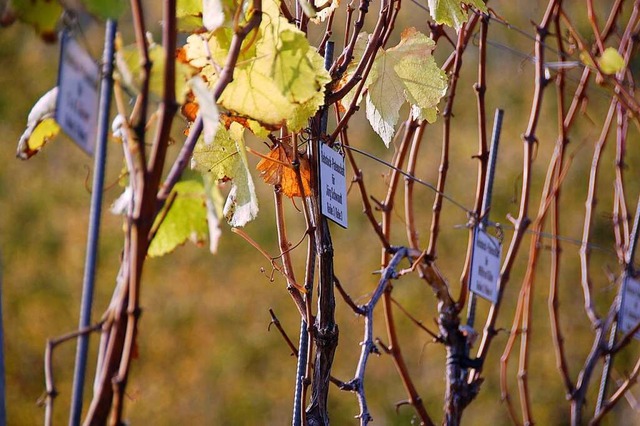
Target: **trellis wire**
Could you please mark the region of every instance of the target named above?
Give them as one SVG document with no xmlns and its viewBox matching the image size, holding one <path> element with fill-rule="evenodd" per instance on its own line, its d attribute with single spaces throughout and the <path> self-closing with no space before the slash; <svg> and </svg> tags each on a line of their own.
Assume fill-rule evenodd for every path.
<svg viewBox="0 0 640 426">
<path fill-rule="evenodd" d="M 113 80 L 114 43 L 117 26 L 116 20 L 107 20 L 105 34 L 105 43 L 102 61 L 102 70 L 98 118 L 96 147 L 94 163 L 94 176 L 92 190 L 89 227 L 87 241 L 87 248 L 83 281 L 79 329 L 85 329 L 91 325 L 91 312 L 93 299 L 95 275 L 97 261 L 99 236 L 106 157 L 106 144 L 108 136 L 109 118 Z M 82 333 L 78 337 L 69 425 L 75 426 L 80 424 L 83 400 L 83 396 L 89 339 L 89 335 Z"/>
<path fill-rule="evenodd" d="M 463 211 L 469 216 L 473 217 L 473 211 L 465 206 L 450 195 L 437 189 L 434 185 L 415 176 L 368 152 L 354 147 L 336 143 L 335 146 L 350 150 L 373 160 L 389 168 L 397 171 L 407 178 L 430 189 L 436 193 L 441 194 L 444 198 Z M 583 241 L 579 239 L 546 232 L 539 232 L 528 229 L 524 231 L 527 234 L 537 235 L 544 238 L 561 240 L 579 246 L 585 245 Z M 587 247 L 604 252 L 616 256 L 615 251 L 607 248 L 595 243 L 586 243 Z M 491 220 L 487 220 L 486 225 L 504 230 L 513 230 L 513 226 L 508 224 L 502 224 Z M 462 228 L 466 229 L 469 225 L 469 223 L 458 225 L 455 228 Z"/>
<path fill-rule="evenodd" d="M 408 178 L 417 183 L 427 187 L 465 212 L 469 215 L 473 215 L 473 211 L 467 208 L 462 204 L 447 194 L 439 190 L 433 185 L 419 178 L 414 175 L 403 170 L 384 160 L 383 160 L 368 152 L 349 145 L 344 145 L 340 143 L 337 143 L 333 145 L 350 150 L 369 158 L 386 166 L 398 172 L 407 178 Z"/>
</svg>

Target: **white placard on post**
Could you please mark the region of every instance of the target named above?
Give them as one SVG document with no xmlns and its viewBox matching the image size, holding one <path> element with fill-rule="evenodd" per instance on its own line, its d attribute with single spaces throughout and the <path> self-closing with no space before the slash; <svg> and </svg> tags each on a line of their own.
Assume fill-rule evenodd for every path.
<svg viewBox="0 0 640 426">
<path fill-rule="evenodd" d="M 322 214 L 344 228 L 347 228 L 347 205 L 346 174 L 345 161 L 343 156 L 324 143 L 320 142 L 320 198 Z"/>
<path fill-rule="evenodd" d="M 502 248 L 500 241 L 487 233 L 482 229 L 476 227 L 474 238 L 474 244 L 472 254 L 470 282 L 470 290 L 479 296 L 493 303 L 497 303 L 498 295 L 498 290 L 497 285 L 500 272 L 500 268 Z"/>
<path fill-rule="evenodd" d="M 64 32 L 61 43 L 61 50 L 58 79 L 58 94 L 55 119 L 67 135 L 71 137 L 82 149 L 90 155 L 94 153 L 98 107 L 98 97 L 99 67 L 93 59 L 78 43 L 73 37 Z"/>
<path fill-rule="evenodd" d="M 626 333 L 632 330 L 640 321 L 640 280 L 639 280 L 627 275 L 623 283 L 623 286 L 621 294 L 621 301 L 618 321 L 621 332 Z M 634 336 L 636 339 L 640 339 L 640 332 L 636 332 Z"/>
</svg>

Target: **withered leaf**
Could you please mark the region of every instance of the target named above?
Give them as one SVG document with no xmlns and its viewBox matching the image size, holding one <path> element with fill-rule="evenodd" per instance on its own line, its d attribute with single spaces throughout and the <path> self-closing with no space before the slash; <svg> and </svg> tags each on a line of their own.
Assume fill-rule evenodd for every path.
<svg viewBox="0 0 640 426">
<path fill-rule="evenodd" d="M 311 193 L 310 186 L 311 172 L 308 158 L 302 155 L 298 156 L 300 167 L 300 175 L 302 183 L 303 191 L 301 191 L 297 175 L 291 164 L 293 157 L 293 148 L 286 143 L 278 143 L 257 165 L 256 167 L 264 181 L 268 184 L 273 185 L 279 185 L 283 194 L 291 198 L 296 197 L 309 196 Z"/>
</svg>

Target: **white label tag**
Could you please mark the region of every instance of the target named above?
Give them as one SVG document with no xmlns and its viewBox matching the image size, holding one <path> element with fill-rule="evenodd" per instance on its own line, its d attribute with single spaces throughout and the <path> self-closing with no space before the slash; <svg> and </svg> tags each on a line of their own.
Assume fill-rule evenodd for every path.
<svg viewBox="0 0 640 426">
<path fill-rule="evenodd" d="M 640 281 L 627 275 L 623 284 L 622 295 L 619 316 L 619 323 L 621 332 L 626 333 L 632 330 L 640 321 Z M 634 336 L 636 339 L 640 339 L 640 332 L 637 332 Z"/>
<path fill-rule="evenodd" d="M 500 272 L 500 267 L 502 247 L 498 239 L 488 234 L 480 228 L 476 228 L 475 232 L 471 266 L 470 287 L 471 291 L 489 301 L 493 303 L 497 303 L 498 293 L 497 285 Z"/>
<path fill-rule="evenodd" d="M 62 38 L 58 81 L 59 93 L 56 108 L 56 120 L 65 132 L 89 155 L 93 155 L 95 143 L 97 119 L 99 68 L 90 55 L 79 45 L 75 39 L 65 33 Z"/>
<path fill-rule="evenodd" d="M 322 142 L 319 142 L 320 146 L 320 200 L 322 208 L 322 214 L 326 217 L 332 220 L 341 226 L 347 229 L 347 208 L 346 173 L 344 157 Z"/>
</svg>

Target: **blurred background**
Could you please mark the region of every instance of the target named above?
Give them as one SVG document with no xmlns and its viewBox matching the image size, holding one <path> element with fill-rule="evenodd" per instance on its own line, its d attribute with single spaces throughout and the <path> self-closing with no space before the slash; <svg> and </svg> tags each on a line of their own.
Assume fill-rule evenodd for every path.
<svg viewBox="0 0 640 426">
<path fill-rule="evenodd" d="M 296 343 L 300 320 L 280 275 L 270 280 L 270 265 L 255 249 L 225 227 L 218 254 L 212 256 L 206 248 L 187 244 L 166 257 L 148 260 L 144 270 L 138 358 L 134 362 L 126 400 L 126 417 L 134 424 L 282 425 L 290 423 L 296 362 L 279 333 L 269 326 L 271 307 Z M 33 102 L 56 84 L 59 45 L 43 43 L 30 28 L 18 23 L 0 31 L 0 250 L 3 268 L 3 298 L 6 356 L 8 425 L 41 424 L 44 411 L 35 403 L 44 391 L 43 355 L 47 339 L 72 331 L 77 327 L 89 211 L 92 160 L 63 135 L 26 163 L 15 158 L 16 145 Z M 511 237 L 507 215 L 517 216 L 522 176 L 522 134 L 526 128 L 533 91 L 533 22 L 541 21 L 546 1 L 491 1 L 490 6 L 513 27 L 493 21 L 489 25 L 487 69 L 487 115 L 491 121 L 495 107 L 506 110 L 490 220 L 505 224 L 505 242 Z M 609 104 L 611 89 L 592 85 L 568 149 L 573 157 L 562 195 L 561 234 L 569 239 L 562 244 L 562 275 L 560 285 L 560 318 L 572 380 L 576 379 L 592 343 L 592 331 L 583 309 L 578 253 L 589 173 L 594 146 Z M 544 240 L 535 286 L 530 374 L 534 420 L 541 425 L 569 424 L 569 408 L 556 367 L 547 313 L 549 240 Z M 470 209 L 474 199 L 477 141 L 476 81 L 478 51 L 476 38 L 466 50 L 455 105 L 447 194 Z M 378 281 L 373 272 L 380 268 L 380 245 L 361 211 L 360 197 L 355 186 L 349 195 L 349 229 L 332 226 L 337 277 L 356 302 L 364 303 Z M 604 314 L 617 293 L 618 285 L 610 279 L 622 272 L 615 255 L 611 221 L 616 134 L 611 130 L 604 153 L 592 231 L 592 262 L 590 268 L 598 310 Z M 444 349 L 396 310 L 397 324 L 403 351 L 414 380 L 430 414 L 439 422 L 444 390 Z M 365 385 L 375 425 L 416 424 L 411 407 L 395 405 L 407 398 L 390 357 L 382 354 L 369 362 Z M 498 333 L 485 367 L 482 391 L 462 418 L 467 425 L 510 424 L 505 406 L 500 401 L 498 365 L 508 333 Z M 468 237 L 466 212 L 445 201 L 437 263 L 457 295 Z M 109 302 L 118 269 L 122 238 L 121 218 L 104 211 L 93 319 L 98 320 Z M 364 323 L 338 298 L 336 315 L 341 334 L 332 375 L 347 382 L 354 375 Z M 546 170 L 557 137 L 555 88 L 549 86 L 545 98 L 534 167 L 530 216 L 535 217 Z M 436 303 L 430 288 L 411 274 L 395 284 L 394 298 L 428 327 L 435 331 Z M 67 422 L 76 342 L 60 345 L 54 354 L 55 380 L 59 395 L 55 402 L 56 424 Z M 277 255 L 272 189 L 255 176 L 260 200 L 260 215 L 244 229 L 268 252 Z M 434 184 L 437 179 L 442 134 L 440 121 L 426 130 L 417 176 Z M 363 108 L 350 123 L 351 144 L 390 162 L 393 154 L 370 129 Z M 526 263 L 530 236 L 525 237 L 496 327 L 509 330 Z M 632 215 L 640 188 L 638 127 L 629 128 L 626 177 L 627 202 Z M 334 425 L 357 424 L 358 405 L 355 396 L 332 387 L 330 395 L 331 419 Z M 372 197 L 384 199 L 388 168 L 365 157 L 356 156 Z M 109 142 L 106 207 L 122 192 L 117 179 L 123 167 L 120 144 Z M 396 28 L 413 26 L 428 34 L 426 4 L 405 1 Z M 418 223 L 423 247 L 428 241 L 433 194 L 429 188 L 417 187 Z M 622 401 L 604 424 L 639 425 L 636 388 L 628 401 Z M 103 27 L 87 21 L 82 40 L 94 58 L 101 57 Z M 620 378 L 630 371 L 640 352 L 637 340 L 616 358 L 616 374 Z M 287 201 L 289 236 L 295 242 L 304 235 L 303 219 L 295 204 Z M 582 2 L 567 5 L 567 13 L 586 38 L 592 34 Z M 406 244 L 401 192 L 392 236 L 393 244 Z M 147 25 L 159 41 L 160 17 L 157 2 L 147 1 Z M 572 95 L 582 71 L 580 64 L 567 73 L 568 97 Z M 177 117 L 171 156 L 179 151 L 184 121 Z M 512 398 L 517 401 L 517 358 L 509 363 Z M 453 48 L 443 37 L 435 53 L 440 65 Z M 303 274 L 305 244 L 293 252 L 298 276 Z M 133 42 L 130 18 L 124 17 L 120 23 L 125 43 Z M 479 300 L 477 324 L 483 324 L 489 303 Z M 376 316 L 375 335 L 386 341 L 383 318 Z M 342 47 L 340 19 L 333 28 L 337 51 Z M 609 12 L 609 2 L 596 2 L 602 23 Z M 594 409 L 597 384 L 593 383 L 587 411 Z M 378 10 L 374 3 L 366 26 L 370 32 Z M 626 23 L 631 12 L 631 3 L 624 8 L 620 22 Z M 312 45 L 320 40 L 321 27 L 310 34 Z M 97 341 L 95 335 L 90 342 L 94 358 Z M 638 72 L 639 61 L 633 58 L 632 71 Z M 548 60 L 557 60 L 550 45 Z M 264 151 L 260 140 L 250 144 Z M 399 33 L 388 45 L 397 44 Z M 85 386 L 88 401 L 91 384 Z"/>
</svg>

